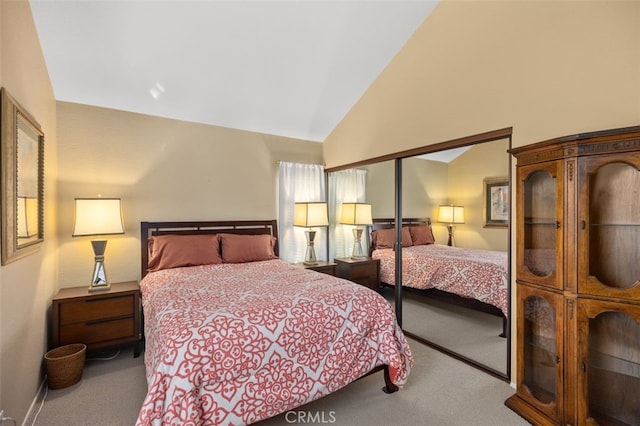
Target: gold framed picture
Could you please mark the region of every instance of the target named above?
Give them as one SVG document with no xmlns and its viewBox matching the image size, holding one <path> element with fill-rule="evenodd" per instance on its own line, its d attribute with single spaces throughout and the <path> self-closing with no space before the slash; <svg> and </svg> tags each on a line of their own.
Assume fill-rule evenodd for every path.
<svg viewBox="0 0 640 426">
<path fill-rule="evenodd" d="M 505 177 L 497 178 L 484 178 L 483 183 L 484 216 L 483 227 L 507 227 L 509 222 L 510 208 L 509 180 Z"/>
</svg>

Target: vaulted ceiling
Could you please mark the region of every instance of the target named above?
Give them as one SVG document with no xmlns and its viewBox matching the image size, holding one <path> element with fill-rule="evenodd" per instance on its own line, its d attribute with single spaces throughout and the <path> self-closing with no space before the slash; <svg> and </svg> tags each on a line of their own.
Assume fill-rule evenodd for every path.
<svg viewBox="0 0 640 426">
<path fill-rule="evenodd" d="M 313 141 L 323 141 L 362 95 L 436 5 L 437 1 L 363 1 L 351 0 L 329 1 L 217 1 L 211 0 L 189 1 L 126 1 L 120 0 L 100 1 L 30 0 L 32 9 L 54 91 L 57 100 L 91 105 Z"/>
</svg>

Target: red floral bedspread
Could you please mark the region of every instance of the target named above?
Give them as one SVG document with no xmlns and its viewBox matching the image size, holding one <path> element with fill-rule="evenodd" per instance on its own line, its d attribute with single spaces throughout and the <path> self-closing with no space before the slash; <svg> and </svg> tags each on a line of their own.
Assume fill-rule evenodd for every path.
<svg viewBox="0 0 640 426">
<path fill-rule="evenodd" d="M 398 386 L 405 384 L 413 362 L 410 350 L 389 303 L 377 293 L 365 287 L 331 276 L 296 267 L 277 259 L 260 262 L 200 266 L 164 270 L 148 274 L 141 282 L 145 322 L 146 346 L 145 357 L 148 391 L 137 421 L 138 425 L 181 424 L 232 425 L 252 423 L 281 413 L 333 392 L 381 365 L 389 365 L 391 379 Z"/>
<path fill-rule="evenodd" d="M 472 298 L 497 307 L 508 317 L 508 257 L 506 252 L 454 247 L 436 244 L 411 246 L 403 248 L 402 257 L 402 277 L 404 286 L 420 289 L 434 288 L 468 298 Z M 373 252 L 372 257 L 380 259 L 380 271 L 381 281 L 387 284 L 395 285 L 395 252 L 391 249 L 378 249 Z"/>
</svg>

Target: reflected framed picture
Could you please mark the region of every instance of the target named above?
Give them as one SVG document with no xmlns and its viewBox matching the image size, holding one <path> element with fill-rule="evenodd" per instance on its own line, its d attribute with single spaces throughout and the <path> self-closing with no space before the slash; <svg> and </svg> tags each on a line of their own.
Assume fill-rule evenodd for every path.
<svg viewBox="0 0 640 426">
<path fill-rule="evenodd" d="M 507 176 L 497 178 L 485 178 L 483 181 L 484 219 L 483 223 L 484 227 L 507 227 L 510 213 L 509 202 L 510 204 L 509 183 Z"/>
</svg>

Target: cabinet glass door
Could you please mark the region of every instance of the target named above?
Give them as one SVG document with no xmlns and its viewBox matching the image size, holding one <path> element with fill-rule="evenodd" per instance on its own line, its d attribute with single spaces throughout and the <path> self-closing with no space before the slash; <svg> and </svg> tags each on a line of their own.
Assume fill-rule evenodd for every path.
<svg viewBox="0 0 640 426">
<path fill-rule="evenodd" d="M 562 194 L 561 179 L 558 178 L 561 166 L 561 162 L 554 162 L 542 165 L 526 166 L 518 168 L 519 184 L 518 217 L 523 219 L 518 223 L 517 248 L 518 267 L 517 272 L 518 279 L 559 288 L 562 288 L 562 281 L 556 278 L 562 276 L 561 255 L 561 233 L 559 219 L 562 215 Z"/>
<path fill-rule="evenodd" d="M 522 397 L 553 418 L 558 418 L 559 404 L 561 400 L 559 396 L 562 383 L 562 365 L 560 355 L 563 351 L 561 338 L 562 324 L 562 295 L 521 285 L 518 288 L 518 314 L 523 325 L 522 334 L 518 336 L 519 352 L 522 356 L 522 361 L 519 365 L 518 380 L 522 382 L 518 388 Z"/>
<path fill-rule="evenodd" d="M 616 157 L 584 159 L 581 169 L 582 175 L 580 192 L 579 247 L 579 292 L 614 297 L 640 297 L 640 260 L 638 256 L 640 245 L 640 154 L 623 154 Z"/>
<path fill-rule="evenodd" d="M 583 396 L 580 424 L 607 425 L 640 425 L 640 306 L 591 300 L 580 300 L 580 341 L 583 376 L 580 382 L 581 388 L 579 394 Z"/>
</svg>

